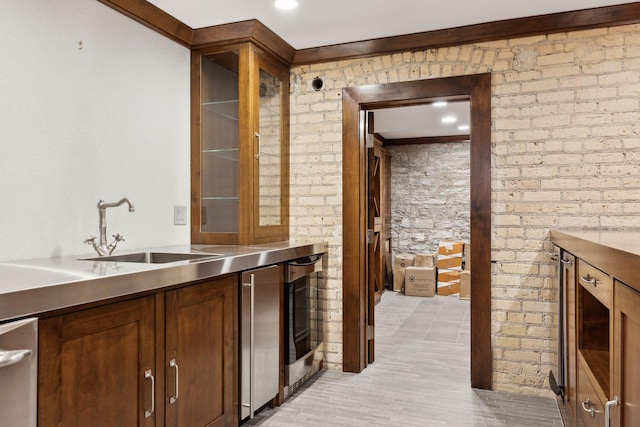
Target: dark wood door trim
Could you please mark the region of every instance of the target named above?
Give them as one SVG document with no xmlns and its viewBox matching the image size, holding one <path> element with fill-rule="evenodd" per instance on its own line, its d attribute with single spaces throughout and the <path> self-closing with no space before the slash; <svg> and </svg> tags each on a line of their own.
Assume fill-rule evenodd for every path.
<svg viewBox="0 0 640 427">
<path fill-rule="evenodd" d="M 361 117 L 366 109 L 385 108 L 437 99 L 458 99 L 465 97 L 471 101 L 471 219 L 471 256 L 474 261 L 472 270 L 471 309 L 471 386 L 477 388 L 492 389 L 491 320 L 491 90 L 491 74 L 475 75 L 355 87 L 343 89 L 343 314 L 343 371 L 360 372 L 366 367 L 366 232 L 367 195 L 366 190 L 366 146 L 361 129 Z"/>
</svg>

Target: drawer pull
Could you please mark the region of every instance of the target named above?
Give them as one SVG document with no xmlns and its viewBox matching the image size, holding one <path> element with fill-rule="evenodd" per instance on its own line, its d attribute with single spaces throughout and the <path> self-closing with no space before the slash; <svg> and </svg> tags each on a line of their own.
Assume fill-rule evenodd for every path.
<svg viewBox="0 0 640 427">
<path fill-rule="evenodd" d="M 584 411 L 589 412 L 592 418 L 595 418 L 595 414 L 596 412 L 594 408 L 592 407 L 592 403 L 590 399 L 585 400 L 587 401 L 582 402 L 582 407 Z"/>
<path fill-rule="evenodd" d="M 619 400 L 617 396 L 615 396 L 613 400 L 606 402 L 605 407 L 605 427 L 610 427 L 610 410 L 611 406 L 618 406 L 619 404 Z"/>
<path fill-rule="evenodd" d="M 150 409 L 145 411 L 145 418 L 149 417 L 154 413 L 155 409 L 155 379 L 153 375 L 151 370 L 147 370 L 144 374 L 145 379 L 150 379 L 151 403 L 151 407 Z"/>
<path fill-rule="evenodd" d="M 573 265 L 573 261 L 569 259 L 561 259 L 561 263 L 564 265 L 569 266 Z"/>
<path fill-rule="evenodd" d="M 179 396 L 179 367 L 175 359 L 171 359 L 169 366 L 175 370 L 175 393 L 174 395 L 170 397 L 170 404 L 172 404 L 176 402 Z"/>
<path fill-rule="evenodd" d="M 597 285 L 597 280 L 595 277 L 591 277 L 588 273 L 586 276 L 580 276 L 580 280 L 594 287 L 598 286 Z"/>
</svg>

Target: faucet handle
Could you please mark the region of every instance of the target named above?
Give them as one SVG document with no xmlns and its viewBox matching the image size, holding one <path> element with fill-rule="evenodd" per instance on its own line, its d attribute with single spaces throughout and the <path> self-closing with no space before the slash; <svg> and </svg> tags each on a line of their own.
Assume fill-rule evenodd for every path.
<svg viewBox="0 0 640 427">
<path fill-rule="evenodd" d="M 125 241 L 124 237 L 120 234 L 115 234 L 111 236 L 115 239 L 116 242 Z"/>
<path fill-rule="evenodd" d="M 95 244 L 96 237 L 94 236 L 90 236 L 86 239 L 85 239 L 83 243 L 88 244 Z"/>
</svg>

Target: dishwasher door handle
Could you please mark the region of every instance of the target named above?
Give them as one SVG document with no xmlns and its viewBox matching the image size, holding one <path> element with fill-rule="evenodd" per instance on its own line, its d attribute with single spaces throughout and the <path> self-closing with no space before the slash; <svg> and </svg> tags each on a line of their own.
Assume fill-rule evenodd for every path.
<svg viewBox="0 0 640 427">
<path fill-rule="evenodd" d="M 18 350 L 6 351 L 0 350 L 0 368 L 7 367 L 18 363 L 31 357 L 33 351 L 26 349 L 24 350 Z"/>
</svg>

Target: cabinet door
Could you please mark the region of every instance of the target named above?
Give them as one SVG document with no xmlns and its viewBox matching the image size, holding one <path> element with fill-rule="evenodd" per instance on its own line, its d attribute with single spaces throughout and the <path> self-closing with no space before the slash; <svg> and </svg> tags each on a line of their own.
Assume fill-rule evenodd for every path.
<svg viewBox="0 0 640 427">
<path fill-rule="evenodd" d="M 196 427 L 237 425 L 237 346 L 237 280 L 234 275 L 209 282 L 190 286 L 166 293 L 166 394 L 165 398 L 167 426 Z"/>
<path fill-rule="evenodd" d="M 615 291 L 614 302 L 614 374 L 613 395 L 619 398 L 619 406 L 611 408 L 612 426 L 629 427 L 635 427 L 640 426 L 640 293 L 616 280 L 614 287 Z"/>
<path fill-rule="evenodd" d="M 155 341 L 154 336 L 154 297 L 145 297 L 119 303 L 116 303 L 41 320 L 39 324 L 39 363 L 38 425 L 42 427 L 55 426 L 101 427 L 126 426 L 153 426 L 155 422 L 153 381 L 151 375 L 155 375 L 154 362 Z"/>
<path fill-rule="evenodd" d="M 289 142 L 288 102 L 289 90 L 288 83 L 289 73 L 256 53 L 254 65 L 257 69 L 253 71 L 257 77 L 254 81 L 256 87 L 255 94 L 258 110 L 254 117 L 254 134 L 256 142 L 254 165 L 254 184 L 253 235 L 250 240 L 257 243 L 286 240 L 288 236 L 289 226 Z"/>
</svg>

